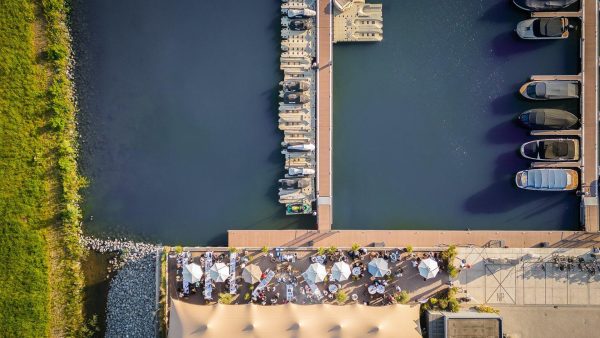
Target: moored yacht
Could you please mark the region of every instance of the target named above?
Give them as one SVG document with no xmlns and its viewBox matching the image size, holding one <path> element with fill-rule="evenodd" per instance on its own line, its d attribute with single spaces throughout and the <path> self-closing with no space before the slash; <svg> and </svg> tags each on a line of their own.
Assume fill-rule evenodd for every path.
<svg viewBox="0 0 600 338">
<path fill-rule="evenodd" d="M 580 0 L 513 0 L 513 3 L 518 7 L 524 10 L 529 11 L 549 11 L 563 9 L 570 6 L 574 4 Z"/>
<path fill-rule="evenodd" d="M 574 115 L 566 110 L 554 109 L 538 108 L 540 109 L 534 109 L 528 110 L 520 114 L 518 119 L 526 126 L 532 129 L 546 129 L 559 130 L 572 128 L 580 120 Z"/>
<path fill-rule="evenodd" d="M 315 174 L 315 170 L 314 169 L 306 168 L 289 168 L 288 170 L 288 174 L 291 176 L 300 176 L 313 175 Z"/>
<path fill-rule="evenodd" d="M 515 30 L 519 37 L 523 39 L 541 40 L 552 39 L 566 39 L 569 35 L 569 27 L 567 18 L 559 17 L 552 18 L 535 18 L 526 20 L 519 22 Z"/>
<path fill-rule="evenodd" d="M 544 81 L 531 81 L 524 84 L 520 89 L 520 93 L 525 97 L 532 100 L 549 100 L 564 99 L 579 98 L 579 81 L 563 80 L 546 80 Z"/>
<path fill-rule="evenodd" d="M 290 18 L 303 18 L 312 17 L 316 16 L 316 11 L 307 8 L 303 8 L 301 9 L 288 9 L 286 15 Z"/>
<path fill-rule="evenodd" d="M 281 81 L 280 84 L 281 87 L 284 92 L 298 92 L 305 91 L 310 89 L 310 85 L 307 81 L 291 80 L 287 80 L 285 81 Z"/>
<path fill-rule="evenodd" d="M 542 139 L 540 140 L 536 140 L 524 143 L 521 147 L 521 155 L 526 158 L 538 161 L 578 161 L 580 156 L 579 151 L 579 140 L 575 139 Z"/>
<path fill-rule="evenodd" d="M 308 102 L 309 101 L 309 97 L 307 95 L 294 93 L 284 93 L 283 99 L 284 103 L 289 104 L 303 104 Z"/>
<path fill-rule="evenodd" d="M 291 152 L 305 152 L 314 151 L 315 149 L 315 145 L 313 144 L 299 144 L 295 145 L 289 145 L 287 146 L 287 150 Z"/>
<path fill-rule="evenodd" d="M 520 171 L 516 174 L 515 178 L 516 184 L 519 188 L 528 190 L 549 191 L 567 191 L 576 189 L 578 185 L 578 172 L 572 169 L 552 168 L 548 169 L 532 169 Z"/>
</svg>

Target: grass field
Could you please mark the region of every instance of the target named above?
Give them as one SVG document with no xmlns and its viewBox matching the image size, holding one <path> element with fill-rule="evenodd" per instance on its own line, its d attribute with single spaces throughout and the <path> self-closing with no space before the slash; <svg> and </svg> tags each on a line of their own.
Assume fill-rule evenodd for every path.
<svg viewBox="0 0 600 338">
<path fill-rule="evenodd" d="M 0 258 L 2 269 L 0 276 L 0 335 L 10 337 L 77 336 L 82 333 L 81 293 L 82 279 L 79 270 L 80 247 L 76 244 L 79 227 L 78 191 L 82 181 L 77 174 L 76 159 L 74 109 L 71 98 L 71 84 L 66 75 L 68 63 L 69 47 L 68 32 L 65 25 L 66 11 L 62 0 L 37 1 L 5 0 L 0 5 Z"/>
</svg>

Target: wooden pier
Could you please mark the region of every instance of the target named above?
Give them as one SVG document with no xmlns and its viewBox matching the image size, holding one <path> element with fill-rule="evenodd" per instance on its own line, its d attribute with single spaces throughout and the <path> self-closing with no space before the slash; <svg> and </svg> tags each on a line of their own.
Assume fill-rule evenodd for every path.
<svg viewBox="0 0 600 338">
<path fill-rule="evenodd" d="M 333 41 L 333 5 L 331 0 L 317 0 L 317 61 L 318 65 L 317 78 L 317 94 L 316 98 L 317 108 L 317 176 L 316 180 L 317 188 L 317 226 L 320 231 L 330 230 L 333 223 L 332 202 L 332 91 L 333 55 L 332 51 Z"/>
</svg>

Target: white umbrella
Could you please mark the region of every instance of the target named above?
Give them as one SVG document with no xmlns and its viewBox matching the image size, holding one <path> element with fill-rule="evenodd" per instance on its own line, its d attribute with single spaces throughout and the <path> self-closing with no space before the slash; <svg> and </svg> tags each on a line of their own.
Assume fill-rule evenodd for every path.
<svg viewBox="0 0 600 338">
<path fill-rule="evenodd" d="M 388 263 L 382 258 L 376 258 L 372 260 L 371 260 L 368 265 L 368 269 L 369 273 L 375 277 L 382 277 L 390 273 L 390 269 L 388 267 Z"/>
<path fill-rule="evenodd" d="M 243 280 L 248 283 L 253 284 L 259 282 L 262 274 L 260 267 L 254 264 L 250 264 L 243 269 L 242 274 Z"/>
<path fill-rule="evenodd" d="M 347 280 L 351 274 L 351 270 L 349 265 L 347 263 L 343 262 L 336 262 L 333 266 L 331 272 L 332 276 L 331 279 L 339 282 Z"/>
<path fill-rule="evenodd" d="M 188 282 L 190 283 L 194 283 L 199 282 L 203 274 L 201 267 L 198 264 L 192 263 L 184 266 L 182 276 L 183 274 L 183 280 Z"/>
<path fill-rule="evenodd" d="M 323 282 L 327 274 L 325 267 L 323 264 L 316 263 L 312 263 L 304 273 L 302 273 L 303 278 L 309 283 L 314 283 Z"/>
<path fill-rule="evenodd" d="M 434 278 L 437 274 L 439 271 L 438 263 L 434 260 L 430 258 L 429 258 L 422 260 L 418 266 L 418 269 L 421 276 L 427 279 Z"/>
<path fill-rule="evenodd" d="M 229 276 L 230 275 L 228 266 L 226 264 L 222 263 L 216 263 L 210 268 L 209 275 L 210 273 L 210 278 L 216 282 L 224 282 Z"/>
</svg>

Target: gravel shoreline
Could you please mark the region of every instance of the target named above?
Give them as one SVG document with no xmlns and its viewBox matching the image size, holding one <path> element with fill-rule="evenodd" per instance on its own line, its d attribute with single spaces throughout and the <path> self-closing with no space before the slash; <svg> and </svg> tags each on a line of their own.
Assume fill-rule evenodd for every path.
<svg viewBox="0 0 600 338">
<path fill-rule="evenodd" d="M 82 245 L 91 250 L 101 253 L 117 253 L 117 258 L 110 260 L 110 269 L 115 270 L 116 274 L 110 283 L 106 312 L 107 312 L 106 329 L 105 337 L 154 337 L 156 325 L 155 317 L 156 305 L 156 272 L 160 267 L 156 266 L 157 252 L 163 247 L 155 245 L 131 241 L 124 239 L 110 239 L 106 240 L 83 236 L 81 240 Z"/>
</svg>

